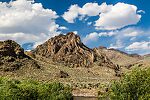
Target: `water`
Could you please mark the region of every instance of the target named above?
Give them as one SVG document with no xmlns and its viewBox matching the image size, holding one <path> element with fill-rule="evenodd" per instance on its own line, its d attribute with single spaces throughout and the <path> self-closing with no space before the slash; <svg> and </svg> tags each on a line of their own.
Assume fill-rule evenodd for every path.
<svg viewBox="0 0 150 100">
<path fill-rule="evenodd" d="M 98 98 L 97 97 L 93 97 L 83 96 L 75 96 L 74 95 L 73 100 L 98 100 Z"/>
</svg>

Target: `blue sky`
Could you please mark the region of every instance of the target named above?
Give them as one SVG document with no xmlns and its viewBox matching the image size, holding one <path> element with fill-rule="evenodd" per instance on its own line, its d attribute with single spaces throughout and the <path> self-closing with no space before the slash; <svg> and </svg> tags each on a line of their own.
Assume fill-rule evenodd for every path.
<svg viewBox="0 0 150 100">
<path fill-rule="evenodd" d="M 84 43 L 91 48 L 102 46 L 109 48 L 113 48 L 121 50 L 129 53 L 133 53 L 146 54 L 150 53 L 150 6 L 149 8 L 150 0 L 36 0 L 31 2 L 31 0 L 16 0 L 18 1 L 12 0 L 13 1 L 7 0 L 0 0 L 0 40 L 12 39 L 18 42 L 27 50 L 35 48 L 35 47 L 51 37 L 52 37 L 61 33 L 65 34 L 66 33 L 72 31 L 78 34 L 81 38 Z"/>
</svg>

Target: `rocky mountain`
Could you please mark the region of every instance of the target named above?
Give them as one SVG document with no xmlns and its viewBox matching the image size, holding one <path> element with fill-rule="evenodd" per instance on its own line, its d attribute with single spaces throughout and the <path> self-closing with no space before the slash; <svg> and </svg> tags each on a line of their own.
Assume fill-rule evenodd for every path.
<svg viewBox="0 0 150 100">
<path fill-rule="evenodd" d="M 24 53 L 24 49 L 22 48 L 21 47 L 21 46 L 14 41 L 10 40 L 6 40 L 8 41 L 0 41 L 0 71 L 14 71 L 19 69 L 24 66 L 30 66 L 39 68 L 39 67 L 34 60 L 33 60 Z"/>
<path fill-rule="evenodd" d="M 0 41 L 0 76 L 8 76 L 12 78 L 25 79 L 32 79 L 41 81 L 48 82 L 56 81 L 68 84 L 70 84 L 75 88 L 86 88 L 84 87 L 91 88 L 92 88 L 98 85 L 96 84 L 110 84 L 108 83 L 114 80 L 118 80 L 121 75 L 125 72 L 130 71 L 133 66 L 141 67 L 146 66 L 150 66 L 150 61 L 149 59 L 145 60 L 141 60 L 141 56 L 134 54 L 135 55 L 130 55 L 121 51 L 113 49 L 108 49 L 104 47 L 102 47 L 91 49 L 84 45 L 81 41 L 80 37 L 74 33 L 70 32 L 69 34 L 56 36 L 50 39 L 33 50 L 29 52 L 23 50 L 19 44 L 14 41 L 10 40 L 4 41 Z M 123 67 L 125 66 L 129 65 L 128 66 L 130 67 Z"/>
<path fill-rule="evenodd" d="M 114 68 L 115 65 L 108 59 L 105 55 L 98 52 L 89 48 L 82 43 L 80 37 L 77 35 L 71 32 L 65 35 L 62 35 L 56 36 L 50 39 L 44 43 L 38 46 L 37 47 L 36 49 L 32 51 L 35 55 L 39 55 L 44 57 L 52 59 L 54 62 L 58 62 L 63 63 L 69 66 L 74 67 L 79 67 L 83 66 L 86 67 L 90 67 L 92 66 L 94 62 L 99 62 L 99 65 Z"/>
</svg>

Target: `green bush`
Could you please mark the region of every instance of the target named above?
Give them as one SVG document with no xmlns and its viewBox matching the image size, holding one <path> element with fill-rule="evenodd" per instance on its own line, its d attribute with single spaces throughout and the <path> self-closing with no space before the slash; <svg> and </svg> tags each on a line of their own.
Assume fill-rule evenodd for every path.
<svg viewBox="0 0 150 100">
<path fill-rule="evenodd" d="M 120 81 L 116 82 L 113 83 L 111 87 L 111 94 L 110 96 L 112 100 L 150 100 L 150 68 L 142 70 L 140 69 L 134 69 L 131 73 L 127 74 L 124 76 L 123 77 Z"/>
<path fill-rule="evenodd" d="M 5 78 L 0 78 L 0 100 L 70 100 L 72 99 L 71 88 L 68 86 L 64 86 L 63 84 L 59 83 L 50 83 L 52 84 L 44 83 L 40 83 L 33 81 L 23 81 L 13 80 Z"/>
</svg>

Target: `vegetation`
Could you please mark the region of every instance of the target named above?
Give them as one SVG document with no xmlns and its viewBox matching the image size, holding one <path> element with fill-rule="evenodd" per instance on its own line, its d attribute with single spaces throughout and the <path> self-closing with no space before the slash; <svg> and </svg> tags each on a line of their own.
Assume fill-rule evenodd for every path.
<svg viewBox="0 0 150 100">
<path fill-rule="evenodd" d="M 111 87 L 110 96 L 111 99 L 114 100 L 149 100 L 150 96 L 150 68 L 148 68 L 143 70 L 141 69 L 134 69 L 131 73 L 127 74 L 124 76 L 123 77 L 120 81 L 116 82 L 113 83 Z"/>
<path fill-rule="evenodd" d="M 51 84 L 45 83 L 41 83 L 34 81 L 28 80 L 22 81 L 16 80 L 5 78 L 0 78 L 0 100 L 70 100 L 72 99 L 71 88 L 68 86 L 64 86 L 63 84 L 59 83 L 49 83 Z"/>
</svg>

